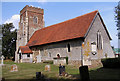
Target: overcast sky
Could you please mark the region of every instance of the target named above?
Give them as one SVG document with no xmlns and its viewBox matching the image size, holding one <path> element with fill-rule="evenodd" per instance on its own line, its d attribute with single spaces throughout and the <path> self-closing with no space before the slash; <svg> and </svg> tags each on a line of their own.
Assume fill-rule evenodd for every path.
<svg viewBox="0 0 120 81">
<path fill-rule="evenodd" d="M 97 10 L 99 11 L 101 16 L 102 16 L 104 22 L 109 32 L 111 37 L 112 37 L 111 45 L 115 47 L 118 47 L 118 42 L 117 42 L 118 40 L 116 34 L 117 36 L 117 32 L 116 28 L 117 29 L 114 17 L 115 13 L 114 12 L 115 5 L 116 7 L 118 3 L 116 2 L 3 2 L 2 5 L 2 23 L 8 23 L 12 22 L 14 24 L 15 28 L 18 28 L 18 23 L 20 18 L 19 17 L 20 10 L 27 5 L 30 5 L 36 7 L 43 8 L 44 10 L 44 18 L 46 28 L 47 26 L 62 22 L 66 20 L 71 19 L 84 14 L 88 13 L 92 11 Z"/>
</svg>

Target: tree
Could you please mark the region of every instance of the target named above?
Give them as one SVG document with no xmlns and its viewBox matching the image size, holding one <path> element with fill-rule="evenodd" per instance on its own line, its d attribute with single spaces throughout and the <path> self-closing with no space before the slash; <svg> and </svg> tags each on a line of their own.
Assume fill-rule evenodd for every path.
<svg viewBox="0 0 120 81">
<path fill-rule="evenodd" d="M 2 25 L 0 25 L 0 56 L 2 53 Z"/>
<path fill-rule="evenodd" d="M 8 23 L 10 24 L 7 23 L 5 24 L 3 24 L 2 27 L 2 35 L 3 33 L 2 42 L 2 54 L 6 57 L 13 57 L 15 55 L 16 45 L 17 32 L 16 28 L 15 30 L 13 30 L 14 28 L 13 23 Z"/>
<path fill-rule="evenodd" d="M 117 23 L 116 26 L 117 26 L 118 34 L 118 39 L 120 39 L 120 1 L 119 1 L 117 6 L 115 8 L 115 12 L 116 16 L 115 14 L 115 19 Z"/>
</svg>

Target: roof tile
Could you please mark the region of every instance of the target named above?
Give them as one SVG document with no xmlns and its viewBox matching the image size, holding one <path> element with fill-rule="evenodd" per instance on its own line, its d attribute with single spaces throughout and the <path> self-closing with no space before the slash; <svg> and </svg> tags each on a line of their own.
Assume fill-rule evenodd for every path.
<svg viewBox="0 0 120 81">
<path fill-rule="evenodd" d="M 21 52 L 25 54 L 26 53 L 33 53 L 28 46 L 20 46 Z"/>
</svg>

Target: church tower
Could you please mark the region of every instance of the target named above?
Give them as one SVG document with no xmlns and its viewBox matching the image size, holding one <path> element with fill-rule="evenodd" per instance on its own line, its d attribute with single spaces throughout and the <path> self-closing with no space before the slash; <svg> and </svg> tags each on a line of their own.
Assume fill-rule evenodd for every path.
<svg viewBox="0 0 120 81">
<path fill-rule="evenodd" d="M 36 30 L 38 30 L 42 28 L 44 28 L 44 17 L 43 19 L 44 15 L 43 17 L 44 13 L 44 10 L 43 9 L 30 6 L 26 5 L 20 12 L 20 17 L 19 28 L 17 34 L 16 47 L 15 60 L 17 63 L 19 56 L 18 57 L 17 52 L 19 48 L 19 46 L 25 46 L 29 40 L 30 38 Z"/>
</svg>

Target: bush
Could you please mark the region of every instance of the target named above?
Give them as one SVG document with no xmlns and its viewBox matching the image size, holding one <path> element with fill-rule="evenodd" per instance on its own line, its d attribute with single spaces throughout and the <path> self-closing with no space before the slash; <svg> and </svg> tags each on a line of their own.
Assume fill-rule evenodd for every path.
<svg viewBox="0 0 120 81">
<path fill-rule="evenodd" d="M 100 60 L 102 61 L 103 67 L 108 68 L 120 68 L 120 58 L 108 58 Z"/>
<path fill-rule="evenodd" d="M 66 64 L 68 64 L 68 57 L 66 57 Z"/>
</svg>

